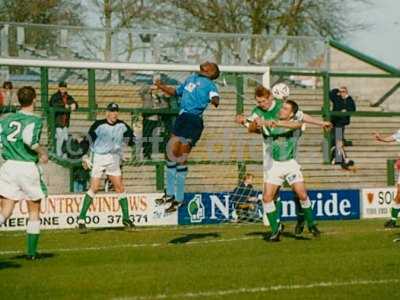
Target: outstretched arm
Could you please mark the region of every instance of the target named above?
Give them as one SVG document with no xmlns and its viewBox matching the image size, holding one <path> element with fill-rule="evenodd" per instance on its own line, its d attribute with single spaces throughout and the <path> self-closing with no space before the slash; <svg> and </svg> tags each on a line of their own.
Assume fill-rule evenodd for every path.
<svg viewBox="0 0 400 300">
<path fill-rule="evenodd" d="M 160 80 L 156 80 L 154 84 L 155 84 L 156 87 L 165 93 L 170 96 L 175 96 L 176 94 L 176 89 L 173 87 L 163 84 Z"/>
<path fill-rule="evenodd" d="M 388 143 L 393 142 L 397 141 L 396 140 L 393 135 L 389 136 L 383 136 L 378 133 L 374 133 L 374 137 L 376 141 Z"/>
<path fill-rule="evenodd" d="M 265 121 L 269 123 L 266 123 L 265 126 L 272 127 L 280 127 L 292 129 L 300 129 L 302 126 L 302 122 L 294 121 L 290 121 L 280 120 L 278 121 Z"/>
<path fill-rule="evenodd" d="M 304 113 L 303 115 L 303 119 L 302 121 L 307 124 L 315 125 L 323 128 L 324 129 L 330 129 L 332 128 L 332 124 L 329 122 L 325 121 L 315 118 L 308 114 Z"/>
<path fill-rule="evenodd" d="M 247 128 L 249 133 L 261 133 L 261 127 L 256 120 L 258 119 L 256 119 L 251 121 L 250 118 L 246 118 L 244 115 L 240 114 L 241 115 L 237 115 L 234 122 Z"/>
</svg>

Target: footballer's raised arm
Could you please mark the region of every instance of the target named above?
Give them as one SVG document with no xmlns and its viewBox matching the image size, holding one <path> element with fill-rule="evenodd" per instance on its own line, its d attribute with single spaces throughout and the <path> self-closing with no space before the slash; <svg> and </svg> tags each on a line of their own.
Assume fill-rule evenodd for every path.
<svg viewBox="0 0 400 300">
<path fill-rule="evenodd" d="M 176 96 L 177 94 L 177 90 L 173 87 L 163 84 L 160 80 L 156 80 L 154 84 L 156 87 L 165 93 L 170 96 Z"/>
<path fill-rule="evenodd" d="M 378 133 L 374 133 L 373 135 L 376 141 L 388 143 L 395 142 L 400 142 L 400 130 L 395 133 L 395 134 L 388 136 L 384 136 Z"/>
<path fill-rule="evenodd" d="M 310 115 L 300 111 L 296 114 L 302 114 L 302 116 L 300 120 L 304 123 L 314 125 L 321 127 L 325 129 L 330 129 L 332 128 L 332 124 L 330 122 L 322 120 L 318 118 L 313 117 Z"/>
</svg>

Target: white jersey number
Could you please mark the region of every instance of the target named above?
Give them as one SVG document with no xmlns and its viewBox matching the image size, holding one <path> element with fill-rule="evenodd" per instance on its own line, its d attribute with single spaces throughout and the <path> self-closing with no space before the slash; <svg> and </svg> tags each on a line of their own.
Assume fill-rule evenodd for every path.
<svg viewBox="0 0 400 300">
<path fill-rule="evenodd" d="M 14 121 L 12 121 L 9 125 L 10 128 L 13 128 L 13 130 L 9 135 L 8 133 L 7 140 L 10 142 L 15 142 L 17 141 L 17 137 L 18 135 L 21 131 L 22 126 L 20 122 Z"/>
</svg>

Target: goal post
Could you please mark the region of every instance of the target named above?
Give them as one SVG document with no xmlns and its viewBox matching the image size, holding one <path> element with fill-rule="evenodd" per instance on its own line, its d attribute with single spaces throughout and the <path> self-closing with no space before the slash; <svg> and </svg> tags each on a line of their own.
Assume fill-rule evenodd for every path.
<svg viewBox="0 0 400 300">
<path fill-rule="evenodd" d="M 2 57 L 0 61 L 0 68 L 15 67 L 26 69 L 28 74 L 32 74 L 32 70 L 37 71 L 36 81 L 31 82 L 24 80 L 23 84 L 31 84 L 39 91 L 42 98 L 48 101 L 57 88 L 57 84 L 61 79 L 68 82 L 68 92 L 77 99 L 80 106 L 77 112 L 72 112 L 70 132 L 73 137 L 85 134 L 93 121 L 88 115 L 94 112 L 94 117 L 101 118 L 107 103 L 114 101 L 120 104 L 120 117 L 134 128 L 135 134 L 142 140 L 128 153 L 128 162 L 124 164 L 123 171 L 126 178 L 127 191 L 142 192 L 161 192 L 165 186 L 164 170 L 165 166 L 163 148 L 170 132 L 174 117 L 179 111 L 176 106 L 163 106 L 163 96 L 157 93 L 152 93 L 150 88 L 153 84 L 155 77 L 159 76 L 169 84 L 174 85 L 181 83 L 193 72 L 199 71 L 199 65 L 185 64 L 145 64 L 110 62 L 54 60 L 48 59 L 20 59 Z M 262 185 L 262 140 L 260 136 L 248 135 L 246 130 L 233 122 L 240 106 L 240 113 L 249 114 L 256 103 L 254 99 L 254 90 L 257 85 L 270 86 L 270 68 L 266 66 L 245 66 L 219 65 L 221 76 L 215 82 L 220 92 L 221 99 L 220 106 L 216 109 L 210 107 L 204 114 L 205 129 L 201 138 L 191 154 L 189 162 L 189 172 L 186 192 L 232 192 L 248 171 L 256 176 L 255 184 L 259 190 Z M 55 129 L 51 127 L 47 144 L 53 145 Z M 44 117 L 55 112 L 42 103 Z M 146 140 L 155 135 L 160 141 L 155 145 Z M 48 123 L 49 128 L 54 122 L 53 114 Z M 248 211 L 249 207 L 244 205 L 244 210 Z M 149 107 L 145 102 L 151 102 Z M 75 162 L 73 166 L 80 165 Z"/>
</svg>

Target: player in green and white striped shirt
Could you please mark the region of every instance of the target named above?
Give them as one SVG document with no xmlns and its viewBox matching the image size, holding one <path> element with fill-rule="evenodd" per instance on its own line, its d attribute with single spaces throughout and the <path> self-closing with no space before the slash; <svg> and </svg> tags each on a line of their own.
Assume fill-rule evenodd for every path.
<svg viewBox="0 0 400 300">
<path fill-rule="evenodd" d="M 242 115 L 237 115 L 236 122 L 248 128 L 249 132 L 256 133 L 261 133 L 263 136 L 263 164 L 264 182 L 265 182 L 272 165 L 272 150 L 271 139 L 269 139 L 269 133 L 266 127 L 260 128 L 255 128 L 256 120 L 263 120 L 268 121 L 279 120 L 279 114 L 284 103 L 284 99 L 275 98 L 271 91 L 262 86 L 258 86 L 255 91 L 255 97 L 258 105 L 252 110 L 251 114 L 247 118 Z M 332 126 L 330 122 L 326 122 L 315 118 L 298 110 L 293 119 L 304 123 L 318 126 L 324 129 L 330 129 Z M 299 235 L 303 232 L 304 222 L 303 213 L 300 204 L 296 199 L 296 206 L 297 222 L 294 234 Z M 281 203 L 277 194 L 276 197 L 277 198 L 276 205 L 277 211 L 281 211 Z M 284 226 L 280 224 L 280 229 Z"/>
<path fill-rule="evenodd" d="M 301 130 L 303 123 L 293 119 L 298 111 L 298 106 L 295 101 L 287 100 L 283 105 L 279 113 L 279 121 L 275 121 L 256 119 L 257 128 L 262 128 L 265 132 L 265 138 L 270 141 L 271 149 L 271 164 L 266 175 L 263 195 L 264 209 L 271 227 L 272 231 L 270 238 L 271 241 L 279 241 L 279 237 L 281 233 L 282 229 L 278 221 L 278 213 L 275 206 L 274 201 L 277 192 L 285 181 L 290 185 L 299 198 L 306 222 L 311 233 L 315 236 L 319 236 L 320 232 L 317 227 L 314 221 L 311 203 L 306 191 L 303 177 L 300 166 L 295 159 L 297 151 L 297 144 L 301 134 Z"/>
<path fill-rule="evenodd" d="M 18 99 L 21 106 L 21 110 L 14 114 L 9 114 L 0 121 L 0 144 L 2 147 L 2 158 L 7 161 L 0 167 L 0 198 L 2 201 L 2 208 L 0 212 L 0 225 L 4 224 L 11 215 L 17 201 L 27 200 L 29 219 L 27 223 L 27 259 L 38 259 L 37 248 L 40 230 L 40 206 L 41 200 L 47 196 L 47 189 L 42 179 L 41 170 L 37 164 L 38 162 L 47 163 L 48 157 L 44 148 L 39 145 L 42 128 L 42 123 L 41 118 L 33 114 L 36 95 L 34 88 L 29 86 L 25 86 L 18 90 Z"/>
</svg>

